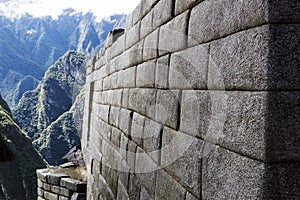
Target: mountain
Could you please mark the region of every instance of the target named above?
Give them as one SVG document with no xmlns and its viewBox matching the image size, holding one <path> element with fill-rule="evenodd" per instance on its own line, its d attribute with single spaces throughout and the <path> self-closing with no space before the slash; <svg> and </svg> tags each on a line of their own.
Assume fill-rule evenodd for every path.
<svg viewBox="0 0 300 200">
<path fill-rule="evenodd" d="M 35 150 L 30 140 L 26 134 L 19 128 L 12 118 L 10 110 L 8 106 L 0 95 L 0 199 L 22 199 L 29 200 L 37 198 L 37 194 L 36 190 L 37 186 L 36 181 L 37 180 L 35 170 L 41 168 L 45 168 L 46 164 L 39 153 Z"/>
<path fill-rule="evenodd" d="M 35 18 L 29 15 L 25 15 L 20 18 L 14 19 L 9 19 L 0 15 L 0 56 L 1 60 L 0 67 L 0 90 L 3 97 L 11 107 L 15 106 L 26 91 L 34 89 L 42 78 L 46 70 L 59 58 L 68 50 L 75 50 L 91 56 L 102 47 L 109 32 L 116 26 L 121 26 L 126 16 L 122 15 L 116 15 L 103 19 L 99 23 L 92 13 L 78 13 L 71 9 L 68 9 L 56 19 L 49 17 L 39 18 Z"/>
<path fill-rule="evenodd" d="M 30 138 L 34 139 L 34 145 L 49 163 L 55 165 L 62 163 L 61 157 L 68 152 L 70 148 L 80 143 L 79 134 L 81 130 L 81 127 L 77 127 L 76 124 L 82 124 L 83 108 L 84 101 L 82 93 L 80 93 L 85 83 L 85 67 L 87 58 L 84 54 L 71 50 L 56 61 L 54 65 L 50 66 L 41 82 L 35 90 L 26 92 L 21 99 L 19 104 L 11 110 L 15 119 L 22 129 L 26 131 Z"/>
</svg>

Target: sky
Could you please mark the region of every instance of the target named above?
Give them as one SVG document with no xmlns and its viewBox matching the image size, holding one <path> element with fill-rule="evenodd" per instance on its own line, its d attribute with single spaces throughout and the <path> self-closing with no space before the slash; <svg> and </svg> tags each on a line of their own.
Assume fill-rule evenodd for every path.
<svg viewBox="0 0 300 200">
<path fill-rule="evenodd" d="M 71 8 L 75 9 L 77 11 L 85 13 L 90 11 L 93 12 L 97 19 L 101 19 L 105 17 L 108 17 L 114 14 L 127 14 L 133 11 L 133 10 L 138 4 L 141 0 L 0 0 L 0 15 L 4 15 L 10 18 L 16 18 L 21 16 L 27 13 L 35 17 L 49 16 L 49 15 L 55 18 L 60 14 L 61 14 L 64 9 Z"/>
</svg>

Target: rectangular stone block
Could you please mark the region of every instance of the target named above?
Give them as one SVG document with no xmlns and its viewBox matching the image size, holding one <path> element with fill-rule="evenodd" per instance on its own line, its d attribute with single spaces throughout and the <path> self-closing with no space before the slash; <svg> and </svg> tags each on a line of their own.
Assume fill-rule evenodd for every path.
<svg viewBox="0 0 300 200">
<path fill-rule="evenodd" d="M 159 170 L 157 175 L 156 186 L 155 199 L 161 199 L 165 200 L 169 199 L 176 200 L 181 200 L 185 198 L 185 196 L 186 190 L 173 178 L 166 172 L 163 170 Z"/>
<path fill-rule="evenodd" d="M 121 107 L 122 95 L 122 89 L 117 89 L 113 90 L 109 93 L 111 101 L 110 100 L 110 104 L 114 106 Z"/>
<path fill-rule="evenodd" d="M 127 160 L 127 152 L 128 138 L 125 134 L 121 134 L 120 145 L 120 153 L 123 159 Z"/>
<path fill-rule="evenodd" d="M 61 187 L 56 186 L 52 186 L 51 188 L 51 192 L 55 193 L 56 194 L 62 195 L 66 197 L 70 197 L 70 193 L 71 194 L 69 190 Z"/>
<path fill-rule="evenodd" d="M 115 145 L 116 148 L 119 148 L 120 146 L 121 131 L 115 128 L 112 128 L 111 141 L 113 145 Z"/>
<path fill-rule="evenodd" d="M 44 183 L 39 179 L 38 178 L 37 183 L 38 187 L 43 189 L 44 187 Z"/>
<path fill-rule="evenodd" d="M 60 182 L 61 186 L 66 188 L 75 192 L 85 192 L 86 190 L 87 184 L 86 182 L 82 182 L 74 179 L 68 178 L 62 178 Z"/>
<path fill-rule="evenodd" d="M 268 81 L 271 75 L 268 71 L 269 43 L 270 39 L 269 32 L 269 25 L 265 25 L 260 27 L 247 30 L 216 41 L 211 43 L 210 56 L 210 62 L 208 70 L 208 89 L 230 89 L 253 90 L 264 90 L 268 89 Z"/>
<path fill-rule="evenodd" d="M 172 18 L 172 12 L 173 0 L 161 0 L 155 5 L 154 9 L 153 18 L 153 24 L 154 28 L 156 28 L 161 25 L 168 21 Z"/>
<path fill-rule="evenodd" d="M 146 118 L 145 121 L 144 131 L 143 140 L 143 150 L 157 163 L 159 163 L 160 150 L 161 146 L 161 138 L 163 127 L 161 124 L 150 119 Z"/>
<path fill-rule="evenodd" d="M 130 29 L 126 31 L 125 30 L 126 44 L 126 49 L 128 49 L 138 42 L 140 39 L 140 27 L 141 23 L 139 22 Z"/>
<path fill-rule="evenodd" d="M 201 2 L 204 0 L 186 0 L 184 1 L 180 0 L 176 0 L 175 3 L 175 15 L 177 15 L 187 10 L 196 4 Z"/>
<path fill-rule="evenodd" d="M 44 198 L 48 200 L 58 200 L 58 195 L 56 194 L 54 194 L 50 192 L 45 191 L 44 194 Z"/>
<path fill-rule="evenodd" d="M 169 81 L 168 83 L 169 73 L 169 65 L 170 55 L 165 55 L 167 56 L 161 57 L 158 59 L 157 60 L 155 76 L 155 87 L 160 88 L 161 88 L 165 89 L 169 87 Z"/>
<path fill-rule="evenodd" d="M 131 109 L 145 116 L 147 116 L 151 118 L 154 118 L 155 114 L 155 108 L 156 102 L 155 104 L 156 98 L 156 90 L 154 89 L 131 89 L 129 93 L 129 106 L 128 104 L 129 109 Z"/>
<path fill-rule="evenodd" d="M 184 89 L 207 89 L 207 78 L 209 59 L 209 45 L 204 45 L 199 45 L 171 55 L 170 63 L 169 82 L 169 87 L 172 88 L 179 89 L 177 88 Z"/>
<path fill-rule="evenodd" d="M 128 30 L 132 27 L 133 24 L 132 23 L 133 13 L 131 13 L 127 15 L 125 25 L 125 29 Z"/>
<path fill-rule="evenodd" d="M 143 59 L 143 40 L 142 40 L 136 44 L 129 49 L 124 52 L 120 56 L 120 63 L 122 63 L 122 69 L 126 69 L 127 68 L 141 63 Z"/>
<path fill-rule="evenodd" d="M 186 34 L 186 30 L 188 25 L 188 11 L 185 12 L 179 15 L 171 21 L 161 27 L 159 33 L 159 56 L 164 55 L 170 52 L 172 52 L 182 50 L 186 48 L 187 41 L 188 39 Z"/>
<path fill-rule="evenodd" d="M 189 26 L 188 32 L 189 40 L 189 45 L 201 44 L 210 40 L 220 38 L 230 34 L 266 23 L 268 20 L 268 1 L 254 0 L 239 1 L 233 0 L 224 1 L 222 0 L 217 0 L 215 1 L 204 1 L 192 9 Z M 223 17 L 216 17 L 221 16 Z"/>
<path fill-rule="evenodd" d="M 117 85 L 120 87 L 125 88 L 130 88 L 135 87 L 136 77 L 136 67 L 132 67 L 118 72 L 118 81 Z"/>
<path fill-rule="evenodd" d="M 60 184 L 60 180 L 63 178 L 66 178 L 71 177 L 69 175 L 61 173 L 51 173 L 47 175 L 47 183 L 50 184 L 54 185 L 58 185 Z"/>
<path fill-rule="evenodd" d="M 38 196 L 37 199 L 38 200 L 46 200 L 43 198 Z"/>
<path fill-rule="evenodd" d="M 143 38 L 153 31 L 153 22 L 152 24 L 153 16 L 153 10 L 152 10 L 142 19 L 141 23 L 140 38 Z M 146 2 L 150 2 L 148 1 L 143 1 Z"/>
<path fill-rule="evenodd" d="M 106 122 L 110 121 L 109 120 L 109 116 L 110 106 L 103 105 L 99 104 L 94 104 L 93 106 L 94 112 L 99 118 Z"/>
<path fill-rule="evenodd" d="M 159 57 L 158 56 L 158 43 L 159 33 L 159 29 L 157 29 L 154 31 L 146 37 L 144 41 L 143 52 L 143 60 L 145 61 Z"/>
<path fill-rule="evenodd" d="M 111 53 L 111 58 L 114 58 L 122 53 L 125 49 L 125 35 L 123 35 L 119 37 L 112 45 L 111 50 L 112 48 Z M 114 68 L 118 69 L 117 67 Z"/>
<path fill-rule="evenodd" d="M 158 90 L 157 93 L 156 101 L 156 105 L 155 120 L 174 129 L 177 129 L 180 105 L 181 98 L 178 90 Z"/>
<path fill-rule="evenodd" d="M 45 183 L 44 184 L 44 190 L 48 191 L 52 191 L 51 190 L 52 185 Z"/>
<path fill-rule="evenodd" d="M 207 154 L 203 157 L 202 172 L 202 199 L 264 199 L 263 192 L 264 186 L 263 182 L 265 177 L 265 169 L 264 164 L 246 157 L 237 154 L 221 148 L 220 147 L 211 145 L 206 147 Z"/>
<path fill-rule="evenodd" d="M 137 113 L 134 113 L 133 116 L 132 124 L 131 129 L 131 137 L 135 142 L 135 143 L 141 147 L 143 146 L 142 142 L 144 130 L 145 121 L 145 117 Z"/>
<path fill-rule="evenodd" d="M 121 108 L 112 106 L 110 109 L 109 122 L 110 124 L 116 127 L 119 127 L 119 115 L 120 109 Z"/>
<path fill-rule="evenodd" d="M 180 131 L 182 131 L 193 136 L 203 137 L 206 132 L 207 132 L 209 124 L 208 123 L 210 118 L 211 112 L 211 105 L 209 93 L 210 92 L 204 91 L 188 90 L 190 91 L 183 91 L 182 94 L 181 106 L 180 119 Z"/>
<path fill-rule="evenodd" d="M 145 62 L 137 66 L 136 84 L 136 87 L 142 87 L 149 88 L 153 88 L 155 84 L 155 76 L 156 60 L 150 60 L 152 61 Z"/>
<path fill-rule="evenodd" d="M 203 145 L 203 141 L 192 136 L 184 134 L 185 133 L 175 131 L 166 127 L 165 127 L 163 132 L 162 145 L 163 149 L 162 151 L 161 166 L 172 175 L 176 177 L 182 185 L 189 189 L 197 198 L 201 198 L 201 166 L 203 153 L 202 149 Z"/>
<path fill-rule="evenodd" d="M 37 195 L 41 197 L 44 197 L 44 190 L 41 188 L 37 188 Z"/>
<path fill-rule="evenodd" d="M 138 178 L 139 178 L 139 182 L 144 186 L 151 196 L 154 196 L 155 192 L 156 176 L 156 172 L 159 168 L 158 163 L 155 163 L 149 155 L 139 147 L 137 147 L 137 152 L 135 166 L 135 173 Z"/>
<path fill-rule="evenodd" d="M 132 121 L 132 117 L 133 113 L 129 110 L 121 108 L 119 118 L 119 127 L 122 131 L 124 133 L 128 136 L 130 134 L 129 132 L 131 127 Z"/>
<path fill-rule="evenodd" d="M 128 108 L 128 104 L 129 94 L 129 89 L 123 89 L 122 98 L 122 107 L 124 108 Z"/>
<path fill-rule="evenodd" d="M 133 15 L 132 20 L 132 24 L 134 25 L 138 23 L 141 19 L 143 17 L 142 8 L 143 4 L 142 6 L 142 2 L 140 2 L 133 11 L 132 14 Z"/>
<path fill-rule="evenodd" d="M 130 169 L 130 173 L 135 173 L 135 169 L 136 157 L 137 148 L 137 144 L 131 140 L 129 140 L 128 143 L 128 145 L 126 159 L 127 163 Z"/>
</svg>

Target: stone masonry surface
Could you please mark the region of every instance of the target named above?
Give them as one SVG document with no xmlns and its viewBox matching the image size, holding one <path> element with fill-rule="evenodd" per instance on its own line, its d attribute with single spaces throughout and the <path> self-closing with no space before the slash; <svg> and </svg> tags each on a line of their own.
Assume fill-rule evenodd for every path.
<svg viewBox="0 0 300 200">
<path fill-rule="evenodd" d="M 82 143 L 83 152 L 88 171 L 87 180 L 87 199 L 92 200 L 112 199 L 125 200 L 171 200 L 252 199 L 268 200 L 275 199 L 300 199 L 300 24 L 300 0 L 142 0 L 135 10 L 127 17 L 126 28 L 122 36 L 120 31 L 112 32 L 104 48 L 100 50 L 87 67 L 86 97 Z M 75 194 L 78 198 L 84 191 L 80 183 L 76 184 L 62 174 L 53 176 L 39 170 L 39 199 L 65 199 Z"/>
</svg>

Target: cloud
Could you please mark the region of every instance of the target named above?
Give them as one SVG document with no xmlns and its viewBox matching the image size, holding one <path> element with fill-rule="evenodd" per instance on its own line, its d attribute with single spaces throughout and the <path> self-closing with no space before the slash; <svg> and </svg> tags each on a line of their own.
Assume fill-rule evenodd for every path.
<svg viewBox="0 0 300 200">
<path fill-rule="evenodd" d="M 10 18 L 17 18 L 27 13 L 35 17 L 50 16 L 55 18 L 62 13 L 64 9 L 71 8 L 75 9 L 76 11 L 85 13 L 91 11 L 96 16 L 100 19 L 115 14 L 127 14 L 131 12 L 136 6 L 140 0 L 0 0 L 0 14 Z"/>
</svg>

